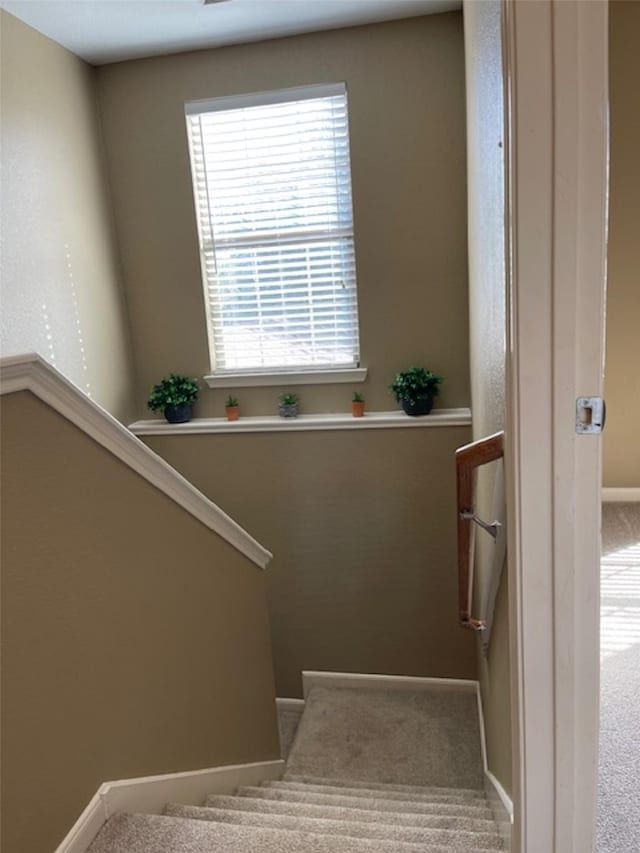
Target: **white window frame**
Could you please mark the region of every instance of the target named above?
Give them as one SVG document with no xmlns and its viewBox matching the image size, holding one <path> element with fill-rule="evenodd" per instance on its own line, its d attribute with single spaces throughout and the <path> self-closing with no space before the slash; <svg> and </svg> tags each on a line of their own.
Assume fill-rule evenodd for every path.
<svg viewBox="0 0 640 853">
<path fill-rule="evenodd" d="M 198 195 L 192 157 L 192 143 L 189 125 L 189 117 L 203 113 L 274 104 L 338 95 L 346 95 L 346 85 L 342 83 L 322 84 L 249 94 L 226 96 L 187 102 L 185 106 L 191 170 L 194 184 L 194 197 L 206 314 L 211 371 L 204 378 L 210 388 L 229 388 L 265 385 L 281 385 L 364 382 L 368 370 L 360 365 L 359 356 L 354 366 L 311 365 L 307 367 L 288 366 L 247 369 L 216 369 L 214 335 L 208 292 L 209 283 L 205 266 L 205 245 L 198 208 Z M 360 342 L 358 308 L 356 303 L 356 320 L 355 331 L 359 347 Z"/>
</svg>

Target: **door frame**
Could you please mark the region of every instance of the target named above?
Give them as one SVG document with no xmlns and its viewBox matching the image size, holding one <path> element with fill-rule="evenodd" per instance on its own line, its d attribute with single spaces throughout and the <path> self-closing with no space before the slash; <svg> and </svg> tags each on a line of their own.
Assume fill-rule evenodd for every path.
<svg viewBox="0 0 640 853">
<path fill-rule="evenodd" d="M 508 513 L 513 735 L 514 853 L 586 853 L 594 848 L 599 714 L 599 612 L 601 436 L 575 433 L 575 403 L 577 396 L 602 396 L 603 380 L 608 183 L 608 8 L 606 0 L 534 0 L 503 0 L 503 46 L 506 90 L 508 295 L 507 322 L 507 419 L 505 461 Z"/>
</svg>

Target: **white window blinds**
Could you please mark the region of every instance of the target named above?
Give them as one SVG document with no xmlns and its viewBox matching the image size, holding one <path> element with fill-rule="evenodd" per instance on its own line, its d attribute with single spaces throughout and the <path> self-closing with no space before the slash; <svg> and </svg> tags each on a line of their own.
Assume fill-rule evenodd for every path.
<svg viewBox="0 0 640 853">
<path fill-rule="evenodd" d="M 214 373 L 357 367 L 359 359 L 357 305 L 346 89 L 340 84 L 187 104 L 187 117 Z"/>
</svg>

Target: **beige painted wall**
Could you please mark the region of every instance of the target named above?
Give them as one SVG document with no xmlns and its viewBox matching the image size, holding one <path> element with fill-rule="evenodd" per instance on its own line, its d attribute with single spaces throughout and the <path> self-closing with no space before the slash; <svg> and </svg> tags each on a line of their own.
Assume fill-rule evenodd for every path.
<svg viewBox="0 0 640 853">
<path fill-rule="evenodd" d="M 276 556 L 266 573 L 278 696 L 301 696 L 301 670 L 311 669 L 475 678 L 475 638 L 458 626 L 456 615 L 455 488 L 454 449 L 469 440 L 469 428 L 374 430 L 148 437 L 148 443 L 259 539 Z"/>
<path fill-rule="evenodd" d="M 604 435 L 604 485 L 612 487 L 640 487 L 640 451 L 637 440 L 640 420 L 640 192 L 640 165 L 637 158 L 640 147 L 640 111 L 638 107 L 638 82 L 640 78 L 640 55 L 638 49 L 640 37 L 640 2 L 636 0 L 614 1 L 610 3 L 610 119 L 611 123 L 610 222 L 608 257 L 607 328 L 605 391 L 608 409 L 606 429 Z"/>
<path fill-rule="evenodd" d="M 397 369 L 419 362 L 445 375 L 441 406 L 469 405 L 466 254 L 464 72 L 461 14 L 452 13 L 239 46 L 115 64 L 98 68 L 98 84 L 113 198 L 139 373 L 138 406 L 141 416 L 151 383 L 173 369 L 201 376 L 209 369 L 202 289 L 183 106 L 187 100 L 322 82 L 345 81 L 348 85 L 356 248 L 360 310 L 362 362 L 371 372 L 364 388 L 370 409 L 386 410 L 396 406 L 387 389 Z M 332 385 L 302 388 L 302 408 L 306 411 L 347 410 L 353 388 Z M 241 389 L 239 394 L 244 414 L 273 412 L 279 388 Z M 198 415 L 221 415 L 226 391 L 205 391 L 198 405 Z"/>
<path fill-rule="evenodd" d="M 71 424 L 27 392 L 3 396 L 2 461 L 2 529 L 2 849 L 9 853 L 41 853 L 53 850 L 104 780 L 278 758 L 272 662 L 265 592 L 265 573 Z"/>
<path fill-rule="evenodd" d="M 467 96 L 469 229 L 471 386 L 474 439 L 483 438 L 504 428 L 505 410 L 505 361 L 506 303 L 504 219 L 504 123 L 500 0 L 486 0 L 482 3 L 466 2 L 464 7 Z M 511 732 L 507 574 L 504 570 L 495 603 L 494 623 L 487 655 L 479 648 L 478 664 L 486 726 L 488 765 L 507 792 L 511 791 Z M 484 532 L 478 531 L 476 538 L 475 599 L 481 617 L 485 616 L 482 607 L 489 594 L 495 565 L 495 545 Z M 494 504 L 501 493 L 502 462 L 479 469 L 477 481 L 476 510 L 479 517 L 490 520 L 501 514 Z"/>
<path fill-rule="evenodd" d="M 0 92 L 2 166 L 1 233 L 2 355 L 37 351 L 98 402 L 123 420 L 131 414 L 134 383 L 117 256 L 109 209 L 94 87 L 94 70 L 67 51 L 8 14 L 0 10 L 1 81 Z"/>
</svg>

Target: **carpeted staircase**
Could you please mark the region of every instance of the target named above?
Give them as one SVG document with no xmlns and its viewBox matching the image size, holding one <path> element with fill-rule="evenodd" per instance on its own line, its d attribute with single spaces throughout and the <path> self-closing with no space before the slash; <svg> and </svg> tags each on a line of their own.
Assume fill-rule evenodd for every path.
<svg viewBox="0 0 640 853">
<path fill-rule="evenodd" d="M 202 806 L 169 804 L 162 815 L 120 814 L 110 818 L 90 847 L 90 853 L 277 853 L 466 853 L 504 851 L 496 821 L 482 789 L 483 775 L 475 694 L 441 686 L 428 691 L 315 688 L 310 693 L 288 758 L 283 781 L 266 781 L 259 787 L 241 787 L 232 795 L 210 795 Z"/>
</svg>

